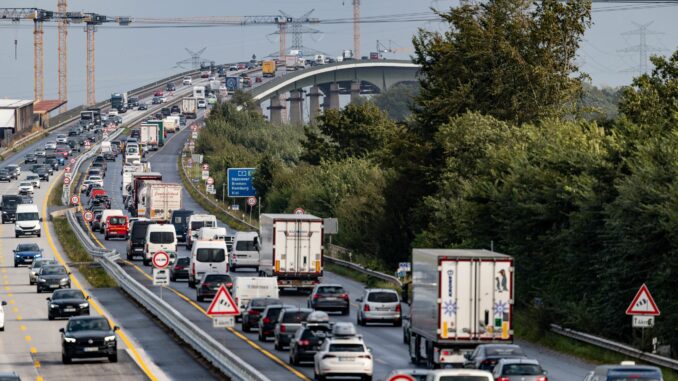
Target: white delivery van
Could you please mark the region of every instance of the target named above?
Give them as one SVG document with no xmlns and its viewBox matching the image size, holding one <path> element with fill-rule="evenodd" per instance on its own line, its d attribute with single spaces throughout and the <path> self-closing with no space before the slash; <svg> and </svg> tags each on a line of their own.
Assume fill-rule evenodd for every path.
<svg viewBox="0 0 678 381">
<path fill-rule="evenodd" d="M 259 237 L 257 232 L 236 232 L 235 236 L 234 236 L 230 253 L 230 271 L 235 271 L 239 268 L 254 268 L 258 273 L 259 269 L 259 262 L 260 258 L 259 251 Z"/>
<path fill-rule="evenodd" d="M 201 279 L 206 273 L 216 273 L 223 274 L 228 272 L 228 258 L 226 245 L 224 241 L 195 241 L 191 252 L 188 285 L 193 288 Z"/>
<path fill-rule="evenodd" d="M 244 311 L 248 303 L 255 298 L 279 298 L 279 289 L 276 277 L 233 277 L 234 282 L 232 290 L 232 296 L 234 297 L 234 301 L 239 307 L 240 311 Z"/>
<path fill-rule="evenodd" d="M 37 205 L 29 204 L 17 204 L 15 227 L 15 237 L 17 238 L 23 235 L 36 235 L 41 238 L 41 228 L 40 224 L 43 219 L 39 217 L 39 213 Z"/>
<path fill-rule="evenodd" d="M 144 265 L 149 265 L 154 254 L 159 251 L 172 252 L 176 253 L 177 240 L 176 236 L 176 232 L 173 224 L 152 224 L 148 226 L 146 235 L 144 251 L 144 257 L 143 261 Z"/>
<path fill-rule="evenodd" d="M 217 221 L 215 215 L 203 214 L 194 214 L 189 217 L 187 222 L 186 245 L 188 249 L 192 249 L 192 242 L 196 240 L 198 236 L 198 232 L 201 228 L 206 227 L 217 227 Z"/>
<path fill-rule="evenodd" d="M 105 231 L 105 223 L 110 216 L 123 216 L 125 215 L 122 210 L 116 209 L 106 209 L 102 211 L 102 215 L 100 221 L 102 222 L 99 224 L 100 230 L 98 230 L 102 233 L 106 232 Z"/>
<path fill-rule="evenodd" d="M 198 230 L 197 240 L 205 241 L 216 240 L 222 241 L 226 242 L 227 235 L 227 231 L 225 227 L 204 227 Z"/>
</svg>

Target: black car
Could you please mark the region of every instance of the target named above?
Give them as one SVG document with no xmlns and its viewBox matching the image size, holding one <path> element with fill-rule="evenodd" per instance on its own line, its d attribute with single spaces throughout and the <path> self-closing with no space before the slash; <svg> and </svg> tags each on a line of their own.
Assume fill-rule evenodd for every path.
<svg viewBox="0 0 678 381">
<path fill-rule="evenodd" d="M 48 304 L 48 320 L 53 320 L 57 318 L 84 315 L 90 315 L 89 296 L 85 297 L 82 291 L 68 288 L 70 289 L 65 289 L 55 290 L 52 295 L 53 296 L 47 298 Z"/>
<path fill-rule="evenodd" d="M 161 112 L 156 112 L 154 115 L 154 119 L 158 120 L 162 120 L 164 117 L 163 113 Z"/>
<path fill-rule="evenodd" d="M 68 139 L 68 146 L 72 149 L 70 150 L 80 152 L 81 150 L 79 141 L 75 139 Z"/>
<path fill-rule="evenodd" d="M 331 334 L 331 327 L 329 323 L 316 323 L 310 322 L 313 314 L 318 314 L 323 312 L 318 311 L 309 315 L 309 322 L 303 323 L 301 327 L 290 340 L 289 357 L 289 363 L 292 365 L 298 365 L 302 362 L 308 361 L 313 362 L 315 354 L 322 343 Z"/>
<path fill-rule="evenodd" d="M 20 174 L 20 166 L 15 164 L 10 164 L 5 168 L 10 174 L 14 179 L 18 179 L 18 178 Z"/>
<path fill-rule="evenodd" d="M 173 225 L 174 225 L 178 242 L 186 242 L 186 237 L 188 217 L 195 213 L 191 210 L 180 209 L 172 212 L 171 220 Z"/>
<path fill-rule="evenodd" d="M 181 110 L 179 106 L 177 105 L 173 105 L 170 110 L 171 114 L 181 114 Z"/>
<path fill-rule="evenodd" d="M 120 329 L 117 326 L 111 327 L 107 319 L 103 317 L 82 316 L 69 318 L 66 328 L 60 328 L 62 344 L 62 362 L 65 364 L 70 364 L 73 358 L 86 358 L 107 357 L 110 362 L 118 362 L 117 349 L 117 340 L 115 332 Z"/>
<path fill-rule="evenodd" d="M 166 107 L 163 107 L 160 111 L 163 117 L 163 118 L 171 115 L 171 109 Z"/>
<path fill-rule="evenodd" d="M 37 157 L 33 154 L 27 154 L 24 159 L 24 163 L 37 163 Z"/>
<path fill-rule="evenodd" d="M 464 366 L 468 368 L 476 368 L 482 370 L 492 371 L 501 358 L 525 358 L 526 356 L 521 347 L 514 344 L 483 344 L 476 347 L 474 351 L 465 355 L 466 360 Z"/>
<path fill-rule="evenodd" d="M 190 258 L 186 257 L 182 257 L 177 259 L 174 264 L 170 268 L 170 281 L 175 281 L 178 279 L 188 279 L 188 271 L 190 263 Z"/>
<path fill-rule="evenodd" d="M 147 106 L 146 103 L 139 103 L 138 108 L 138 110 L 147 110 Z"/>
<path fill-rule="evenodd" d="M 18 195 L 2 195 L 2 200 L 0 204 L 0 208 L 2 213 L 1 223 L 4 224 L 8 222 L 15 222 L 16 218 L 16 214 L 17 206 L 22 203 L 22 198 Z"/>
<path fill-rule="evenodd" d="M 152 103 L 153 105 L 158 104 L 164 103 L 163 102 L 161 97 L 154 96 L 152 99 Z"/>
<path fill-rule="evenodd" d="M 134 222 L 133 221 L 130 231 L 127 249 L 127 259 L 132 260 L 135 255 L 144 256 L 144 250 L 146 233 L 149 225 L 154 221 L 138 220 Z"/>
<path fill-rule="evenodd" d="M 4 170 L 0 170 L 0 181 L 2 181 L 11 182 L 12 178 L 12 176 L 8 170 L 2 169 Z"/>
<path fill-rule="evenodd" d="M 94 159 L 92 167 L 96 167 L 95 164 L 101 164 L 105 171 L 106 170 L 107 166 L 106 160 L 104 156 L 100 155 Z"/>
<path fill-rule="evenodd" d="M 170 82 L 166 84 L 166 91 L 175 91 L 176 89 L 176 87 L 174 83 Z"/>
<path fill-rule="evenodd" d="M 278 320 L 279 315 L 281 310 L 285 308 L 295 308 L 295 306 L 289 305 L 270 305 L 262 312 L 258 321 L 258 340 L 263 342 L 267 340 L 268 337 L 274 336 L 274 330 Z"/>
<path fill-rule="evenodd" d="M 131 109 L 139 106 L 139 98 L 137 97 L 130 97 L 128 100 L 128 109 Z"/>
<path fill-rule="evenodd" d="M 205 298 L 211 298 L 215 297 L 218 290 L 223 284 L 230 292 L 233 285 L 232 277 L 228 274 L 210 273 L 203 276 L 200 283 L 196 288 L 196 297 L 197 301 L 201 302 L 205 300 Z"/>
<path fill-rule="evenodd" d="M 126 105 L 121 105 L 116 108 L 118 112 L 118 113 L 123 114 L 121 113 L 126 113 L 128 109 Z"/>
<path fill-rule="evenodd" d="M 59 164 L 57 159 L 55 158 L 48 158 L 45 160 L 45 164 L 46 164 L 53 169 L 51 170 L 58 170 L 59 168 Z"/>
<path fill-rule="evenodd" d="M 49 179 L 49 174 L 50 176 L 48 169 L 43 167 L 41 167 L 37 169 L 34 171 L 39 177 L 41 181 L 42 180 L 48 181 Z"/>
<path fill-rule="evenodd" d="M 267 306 L 272 305 L 278 305 L 282 304 L 281 300 L 276 298 L 255 298 L 250 300 L 250 301 L 242 312 L 241 317 L 242 328 L 243 332 L 250 332 L 252 328 L 256 326 L 260 317 L 260 316 Z"/>
<path fill-rule="evenodd" d="M 69 129 L 68 136 L 77 136 L 79 134 L 77 130 L 73 129 L 71 129 L 70 131 Z"/>
<path fill-rule="evenodd" d="M 69 276 L 70 274 L 63 266 L 59 265 L 57 266 L 48 266 L 42 267 L 36 279 L 37 291 L 39 293 L 46 291 L 62 288 L 70 288 L 71 284 Z"/>
</svg>

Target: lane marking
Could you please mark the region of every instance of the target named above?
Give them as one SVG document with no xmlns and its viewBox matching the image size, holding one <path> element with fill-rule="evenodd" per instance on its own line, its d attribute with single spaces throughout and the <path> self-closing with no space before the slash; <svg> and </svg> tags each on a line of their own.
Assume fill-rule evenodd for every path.
<svg viewBox="0 0 678 381">
<path fill-rule="evenodd" d="M 31 336 L 27 335 L 26 334 L 25 339 L 28 343 L 29 342 L 32 340 Z"/>
<path fill-rule="evenodd" d="M 22 331 L 26 331 L 27 329 L 27 327 L 26 326 L 22 324 L 21 326 L 20 324 L 20 330 Z"/>
<path fill-rule="evenodd" d="M 30 351 L 32 354 L 36 354 L 37 352 L 37 348 L 33 347 L 32 348 L 31 346 Z"/>
<path fill-rule="evenodd" d="M 152 381 L 157 381 L 158 379 L 149 368 L 148 366 L 134 345 L 122 329 L 119 329 L 118 335 L 133 354 L 136 361 L 148 378 Z M 43 218 L 43 230 L 45 233 L 49 244 L 52 249 L 55 256 L 60 263 L 71 272 L 70 269 L 56 247 L 46 218 Z M 50 195 L 58 181 L 54 181 L 50 186 L 43 200 L 42 211 L 43 216 L 46 216 L 47 212 L 47 201 Z M 113 325 L 113 321 L 105 315 L 103 311 L 94 298 L 90 298 L 90 304 L 101 316 L 106 318 L 109 322 L 109 324 Z M 85 296 L 89 296 L 87 292 L 75 276 L 73 274 L 69 275 L 72 285 L 82 291 Z"/>
<path fill-rule="evenodd" d="M 21 315 L 17 315 L 16 319 L 19 321 L 22 321 L 23 319 Z"/>
</svg>

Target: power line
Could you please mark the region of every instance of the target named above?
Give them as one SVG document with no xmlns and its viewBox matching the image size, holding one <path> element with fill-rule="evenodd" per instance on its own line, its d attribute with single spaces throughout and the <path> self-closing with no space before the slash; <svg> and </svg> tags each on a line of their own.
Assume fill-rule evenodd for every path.
<svg viewBox="0 0 678 381">
<path fill-rule="evenodd" d="M 637 26 L 637 29 L 621 33 L 622 36 L 639 35 L 639 44 L 623 49 L 618 50 L 618 52 L 627 53 L 638 53 L 639 57 L 639 66 L 629 68 L 625 70 L 625 72 L 637 72 L 641 75 L 647 73 L 648 69 L 648 54 L 654 52 L 661 52 L 663 49 L 651 46 L 647 44 L 647 35 L 660 35 L 664 33 L 655 31 L 647 29 L 653 22 L 653 21 L 643 24 L 639 24 L 633 21 L 633 24 Z"/>
</svg>

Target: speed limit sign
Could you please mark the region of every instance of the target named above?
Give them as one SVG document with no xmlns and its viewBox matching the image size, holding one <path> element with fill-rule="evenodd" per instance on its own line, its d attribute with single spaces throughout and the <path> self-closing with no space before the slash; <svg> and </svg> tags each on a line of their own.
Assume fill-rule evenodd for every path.
<svg viewBox="0 0 678 381">
<path fill-rule="evenodd" d="M 73 195 L 71 198 L 71 204 L 76 205 L 78 205 L 80 201 L 80 199 L 77 195 Z"/>
<path fill-rule="evenodd" d="M 91 222 L 93 220 L 94 216 L 92 212 L 90 211 L 86 211 L 83 215 L 84 220 L 88 222 Z"/>
<path fill-rule="evenodd" d="M 64 177 L 64 180 L 63 181 L 65 185 L 69 185 L 71 180 L 70 177 Z"/>
<path fill-rule="evenodd" d="M 65 173 L 69 173 L 71 172 L 71 168 L 70 166 L 66 166 L 65 168 L 64 166 L 64 171 Z"/>
<path fill-rule="evenodd" d="M 76 159 L 75 158 L 71 158 L 70 161 L 70 162 L 72 165 L 76 163 Z"/>
<path fill-rule="evenodd" d="M 247 200 L 247 204 L 250 206 L 255 206 L 257 204 L 257 200 L 256 197 L 249 197 Z"/>
</svg>

